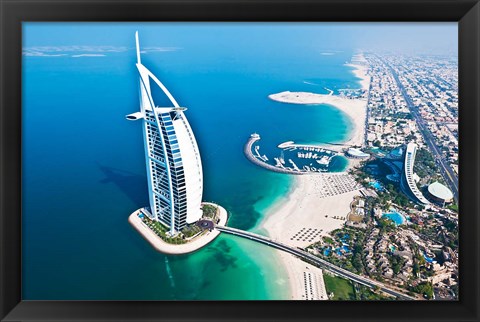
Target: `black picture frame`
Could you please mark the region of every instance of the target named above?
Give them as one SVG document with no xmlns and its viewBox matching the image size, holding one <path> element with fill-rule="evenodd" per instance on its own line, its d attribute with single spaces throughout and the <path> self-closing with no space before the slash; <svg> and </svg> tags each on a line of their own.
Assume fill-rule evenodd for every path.
<svg viewBox="0 0 480 322">
<path fill-rule="evenodd" d="M 382 0 L 329 0 L 325 1 L 263 0 L 256 1 L 240 0 L 140 0 L 106 1 L 0 0 L 1 28 L 1 74 L 0 197 L 1 214 L 0 277 L 0 321 L 104 321 L 356 321 L 479 321 L 479 315 L 479 222 L 479 126 L 480 88 L 479 72 L 480 66 L 480 3 L 472 0 L 424 0 L 420 1 Z M 457 21 L 459 25 L 459 93 L 460 209 L 460 300 L 451 302 L 429 301 L 357 302 L 315 301 L 311 302 L 289 301 L 200 301 L 196 302 L 140 301 L 22 301 L 21 292 L 21 59 L 22 46 L 21 24 L 30 21 L 397 21 Z"/>
</svg>

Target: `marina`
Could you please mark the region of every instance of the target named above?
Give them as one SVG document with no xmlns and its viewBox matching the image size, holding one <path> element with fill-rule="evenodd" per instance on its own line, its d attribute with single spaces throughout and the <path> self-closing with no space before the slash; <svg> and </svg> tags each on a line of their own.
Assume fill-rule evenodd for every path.
<svg viewBox="0 0 480 322">
<path fill-rule="evenodd" d="M 244 153 L 248 160 L 255 164 L 259 166 L 275 172 L 300 175 L 305 173 L 288 168 L 284 167 L 280 161 L 276 157 L 275 159 L 277 162 L 277 166 L 274 166 L 265 162 L 265 161 L 260 158 L 255 157 L 255 156 L 252 152 L 252 147 L 254 143 L 260 140 L 260 136 L 255 133 L 251 135 L 244 148 Z"/>
<path fill-rule="evenodd" d="M 315 145 L 296 144 L 292 141 L 283 142 L 277 146 L 280 150 L 279 156 L 273 157 L 273 163 L 269 163 L 269 158 L 264 154 L 260 153 L 260 146 L 256 144 L 261 138 L 259 134 L 252 133 L 244 148 L 245 156 L 253 163 L 269 170 L 281 173 L 296 174 L 307 174 L 322 173 L 331 171 L 331 165 L 334 161 L 334 158 L 340 156 L 339 152 Z"/>
</svg>

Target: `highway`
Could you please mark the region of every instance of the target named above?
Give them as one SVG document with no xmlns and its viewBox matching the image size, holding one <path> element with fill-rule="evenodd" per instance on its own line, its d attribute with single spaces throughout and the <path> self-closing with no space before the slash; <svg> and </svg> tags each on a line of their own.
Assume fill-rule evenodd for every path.
<svg viewBox="0 0 480 322">
<path fill-rule="evenodd" d="M 441 174 L 445 180 L 447 184 L 452 191 L 456 202 L 458 205 L 458 178 L 451 167 L 443 157 L 442 153 L 439 149 L 435 142 L 435 139 L 423 119 L 420 115 L 418 110 L 411 100 L 404 87 L 400 81 L 396 72 L 389 64 L 382 60 L 384 63 L 390 70 L 404 98 L 411 113 L 415 119 L 420 131 L 423 136 L 426 143 L 430 150 L 433 154 Z"/>
<path fill-rule="evenodd" d="M 267 237 L 235 228 L 218 225 L 214 227 L 221 232 L 227 233 L 252 240 L 275 248 L 289 253 L 316 264 L 322 268 L 335 274 L 371 288 L 379 287 L 381 291 L 385 293 L 403 300 L 416 300 L 414 298 L 392 289 L 388 288 L 382 283 L 370 279 L 356 274 L 339 267 L 305 251 L 299 248 L 293 247 L 287 245 L 273 240 Z"/>
</svg>

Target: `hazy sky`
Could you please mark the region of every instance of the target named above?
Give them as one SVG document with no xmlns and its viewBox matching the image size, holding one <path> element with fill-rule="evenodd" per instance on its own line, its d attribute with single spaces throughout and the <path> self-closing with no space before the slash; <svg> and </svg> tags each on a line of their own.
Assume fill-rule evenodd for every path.
<svg viewBox="0 0 480 322">
<path fill-rule="evenodd" d="M 457 54 L 458 40 L 458 24 L 454 22 L 430 23 L 38 23 L 30 22 L 24 24 L 24 47 L 43 46 L 132 46 L 132 36 L 135 31 L 139 30 L 144 40 L 141 45 L 148 46 L 183 47 L 196 46 L 221 45 L 223 39 L 234 37 L 239 45 L 246 44 L 260 46 L 285 46 L 281 39 L 288 35 L 287 39 L 295 39 L 295 43 L 289 44 L 293 46 L 304 43 L 310 43 L 320 50 L 339 50 L 347 48 L 354 48 L 368 50 L 392 51 L 402 53 Z"/>
</svg>

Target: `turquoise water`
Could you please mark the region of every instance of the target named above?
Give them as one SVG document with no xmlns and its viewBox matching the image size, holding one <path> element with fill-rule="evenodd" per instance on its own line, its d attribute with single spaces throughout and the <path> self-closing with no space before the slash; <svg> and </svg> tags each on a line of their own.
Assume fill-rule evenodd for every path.
<svg viewBox="0 0 480 322">
<path fill-rule="evenodd" d="M 369 185 L 379 191 L 383 191 L 384 189 L 381 183 L 380 183 L 376 181 L 373 181 L 369 183 Z"/>
<path fill-rule="evenodd" d="M 406 222 L 406 218 L 402 215 L 399 213 L 395 211 L 392 212 L 383 214 L 382 216 L 383 218 L 387 218 L 393 221 L 397 226 L 400 225 L 404 224 Z"/>
<path fill-rule="evenodd" d="M 138 110 L 137 75 L 135 69 L 134 32 L 140 26 L 111 27 L 107 24 L 98 24 L 88 28 L 78 23 L 69 36 L 81 45 L 108 33 L 122 33 L 121 41 L 106 44 L 127 49 L 98 56 L 71 57 L 85 52 L 79 49 L 63 52 L 66 56 L 23 56 L 23 188 L 22 192 L 23 248 L 22 260 L 23 300 L 73 300 L 268 299 L 288 299 L 290 292 L 285 271 L 279 263 L 277 252 L 266 246 L 224 234 L 199 252 L 180 256 L 167 256 L 154 251 L 126 221 L 130 213 L 148 203 L 141 124 L 125 121 L 125 115 Z M 270 172 L 252 164 L 243 156 L 243 145 L 254 131 L 262 134 L 262 149 L 275 149 L 278 143 L 290 140 L 300 143 L 339 142 L 348 137 L 351 121 L 333 106 L 306 106 L 283 104 L 269 100 L 268 94 L 286 90 L 315 91 L 315 85 L 307 84 L 304 80 L 323 79 L 333 90 L 343 86 L 358 87 L 357 80 L 343 63 L 351 58 L 353 51 L 347 50 L 328 56 L 320 55 L 314 42 L 301 40 L 295 33 L 286 34 L 267 25 L 255 27 L 261 30 L 258 36 L 247 28 L 226 28 L 221 42 L 198 30 L 193 23 L 181 27 L 182 32 L 173 51 L 146 51 L 142 60 L 167 86 L 183 107 L 188 107 L 186 113 L 198 141 L 204 169 L 204 200 L 217 202 L 226 208 L 230 215 L 228 225 L 248 230 L 254 229 L 268 208 L 283 199 L 290 187 L 291 176 Z M 159 35 L 165 34 L 163 25 L 145 24 L 139 28 L 149 46 L 167 46 Z M 36 24 L 31 23 L 24 30 L 24 46 L 39 45 L 34 38 Z M 49 24 L 51 40 L 43 45 L 58 46 L 65 44 L 66 39 L 57 39 L 54 24 Z M 276 40 L 281 36 L 287 46 L 283 49 Z M 267 33 L 276 37 L 257 38 Z M 253 43 L 238 40 L 244 36 Z M 237 37 L 226 37 L 231 32 Z"/>
<path fill-rule="evenodd" d="M 434 258 L 430 257 L 428 257 L 426 253 L 423 251 L 422 254 L 425 260 L 429 263 L 433 263 L 435 260 Z"/>
</svg>

